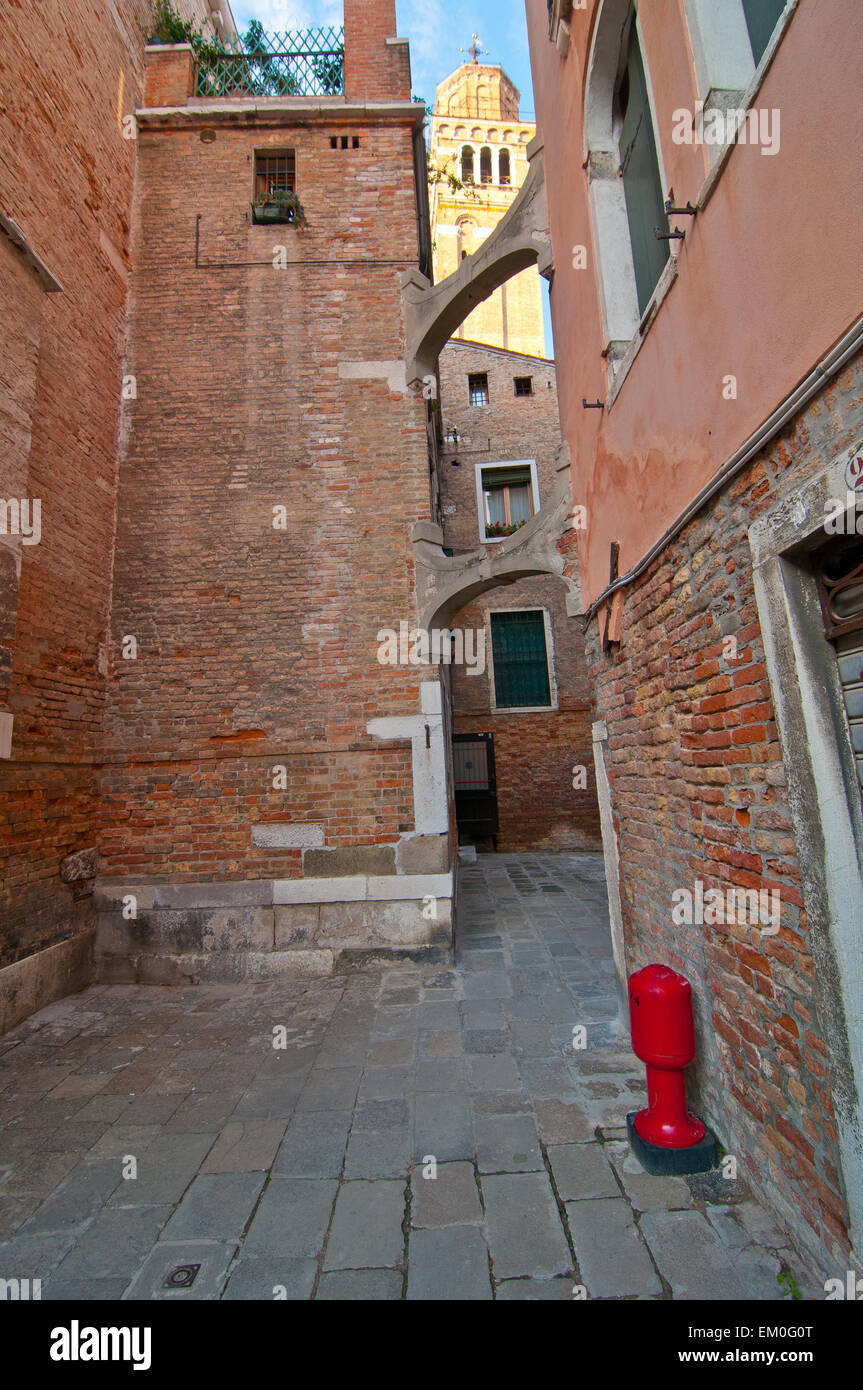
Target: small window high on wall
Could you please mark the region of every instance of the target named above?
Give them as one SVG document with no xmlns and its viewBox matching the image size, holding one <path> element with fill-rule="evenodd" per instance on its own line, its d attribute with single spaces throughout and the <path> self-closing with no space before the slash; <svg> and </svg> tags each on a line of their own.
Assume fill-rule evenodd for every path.
<svg viewBox="0 0 863 1390">
<path fill-rule="evenodd" d="M 295 192 L 296 176 L 296 167 L 295 150 L 274 151 L 261 152 L 255 154 L 255 192 L 258 197 L 277 192 Z"/>
<path fill-rule="evenodd" d="M 511 171 L 510 154 L 508 150 L 502 149 L 499 155 L 499 184 L 506 186 L 511 184 Z"/>
<path fill-rule="evenodd" d="M 473 406 L 487 406 L 489 402 L 489 385 L 487 373 L 471 373 L 468 377 L 469 402 Z"/>
<path fill-rule="evenodd" d="M 742 0 L 744 13 L 752 47 L 754 60 L 757 67 L 766 50 L 780 17 L 785 9 L 785 0 Z"/>
<path fill-rule="evenodd" d="M 486 184 L 491 184 L 493 179 L 492 166 L 492 153 L 490 147 L 483 147 L 480 154 L 480 175 L 481 183 Z"/>
<path fill-rule="evenodd" d="M 474 150 L 469 146 L 464 146 L 461 155 L 461 182 L 466 183 L 473 182 L 474 176 Z"/>
<path fill-rule="evenodd" d="M 667 219 L 643 62 L 635 23 L 631 26 L 626 68 L 617 91 L 617 102 L 622 125 L 619 141 L 621 169 L 629 227 L 640 313 L 644 313 L 668 259 L 668 242 L 657 240 L 654 229 L 666 227 Z"/>
</svg>

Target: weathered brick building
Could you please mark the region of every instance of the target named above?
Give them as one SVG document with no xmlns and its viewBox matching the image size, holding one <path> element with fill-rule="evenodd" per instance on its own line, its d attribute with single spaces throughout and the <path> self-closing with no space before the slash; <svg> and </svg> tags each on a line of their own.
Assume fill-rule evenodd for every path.
<svg viewBox="0 0 863 1390">
<path fill-rule="evenodd" d="M 41 499 L 41 540 L 5 533 L 5 709 L 4 815 L 3 1020 L 5 1026 L 90 976 L 95 920 L 98 977 L 163 981 L 330 969 L 338 951 L 419 949 L 450 941 L 453 886 L 442 689 L 433 668 L 384 664 L 379 632 L 417 621 L 411 526 L 432 516 L 435 460 L 428 399 L 405 383 L 401 282 L 410 268 L 430 269 L 422 106 L 411 101 L 407 43 L 397 38 L 392 0 L 345 0 L 344 74 L 336 36 L 309 71 L 279 81 L 238 55 L 199 73 L 193 45 L 145 47 L 148 6 L 122 6 L 110 20 L 81 5 L 61 35 L 42 17 L 28 35 L 46 106 L 63 94 L 65 111 L 60 153 L 48 117 L 30 122 L 5 146 L 10 167 L 2 256 L 12 287 L 1 419 L 10 447 L 3 492 L 11 499 Z M 33 75 L 26 65 L 6 79 L 21 94 Z M 207 9 L 185 11 L 210 28 Z"/>
<path fill-rule="evenodd" d="M 559 578 L 535 576 L 484 593 L 465 606 L 452 620 L 456 627 L 485 634 L 485 660 L 480 671 L 461 665 L 452 668 L 452 685 L 455 743 L 455 790 L 460 822 L 476 810 L 461 806 L 460 779 L 463 775 L 468 792 L 474 779 L 462 767 L 470 734 L 491 739 L 498 821 L 497 848 L 502 851 L 526 849 L 597 849 L 600 840 L 591 746 L 591 709 L 581 627 L 566 611 L 565 590 Z M 554 492 L 559 466 L 560 442 L 555 362 L 455 339 L 440 354 L 443 447 L 440 486 L 444 543 L 456 555 L 500 547 L 494 536 L 508 527 L 488 525 L 489 509 L 522 506 L 526 515 L 537 513 Z"/>
<path fill-rule="evenodd" d="M 453 616 L 455 628 L 482 635 L 484 661 L 452 667 L 454 787 L 461 840 L 493 841 L 499 849 L 595 849 L 598 845 L 598 816 L 592 765 L 589 703 L 581 626 L 566 612 L 565 589 L 558 578 L 536 576 L 481 595 Z M 556 488 L 561 443 L 555 365 L 545 355 L 541 278 L 535 264 L 516 273 L 467 315 L 439 356 L 442 445 L 440 492 L 443 545 L 455 556 L 498 552 L 502 539 L 539 512 Z M 438 85 L 430 130 L 431 215 L 434 279 L 443 281 L 486 240 L 512 206 L 528 172 L 527 148 L 536 126 L 520 119 L 519 94 L 502 68 L 473 59 Z"/>
<path fill-rule="evenodd" d="M 0 16 L 0 268 L 3 307 L 0 353 L 0 624 L 0 967 L 6 967 L 0 997 L 0 1028 L 87 976 L 98 821 L 97 767 L 108 658 L 108 622 L 117 477 L 117 436 L 125 344 L 132 194 L 136 149 L 127 120 L 143 95 L 148 4 L 127 2 L 109 10 L 82 0 L 68 5 L 36 7 L 22 24 L 22 9 L 7 5 Z M 178 7 L 213 33 L 207 5 L 191 3 Z"/>
<path fill-rule="evenodd" d="M 618 960 L 622 974 L 657 959 L 682 970 L 694 984 L 699 1044 L 692 1096 L 763 1198 L 833 1274 L 860 1256 L 863 1239 L 863 813 L 860 796 L 861 598 L 855 500 L 863 441 L 860 163 L 847 158 L 847 133 L 860 113 L 861 10 L 854 2 L 687 0 L 679 6 L 528 0 L 530 40 L 554 260 L 552 299 L 564 438 L 569 449 L 573 500 L 586 508 L 586 526 L 577 533 L 588 657 L 598 716 L 594 731 Z M 841 204 L 846 215 L 825 218 L 821 210 Z"/>
</svg>

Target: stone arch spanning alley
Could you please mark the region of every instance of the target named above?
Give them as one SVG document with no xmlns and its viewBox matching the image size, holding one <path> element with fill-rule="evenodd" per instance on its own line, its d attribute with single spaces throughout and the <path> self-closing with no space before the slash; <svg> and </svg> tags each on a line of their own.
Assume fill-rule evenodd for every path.
<svg viewBox="0 0 863 1390">
<path fill-rule="evenodd" d="M 542 142 L 536 138 L 528 149 L 529 173 L 513 204 L 481 247 L 462 261 L 456 272 L 435 286 L 418 270 L 409 271 L 402 284 L 406 332 L 406 379 L 411 386 L 436 373 L 440 352 L 469 313 L 516 273 L 537 262 L 540 273 L 550 279 L 553 267 L 545 192 Z M 557 575 L 565 585 L 567 612 L 574 616 L 583 611 L 569 523 L 572 513 L 567 449 L 562 448 L 554 493 L 531 520 L 490 555 L 485 547 L 453 558 L 444 554 L 442 528 L 431 522 L 421 522 L 412 530 L 422 628 L 428 631 L 447 626 L 458 611 L 483 592 L 533 575 Z"/>
</svg>

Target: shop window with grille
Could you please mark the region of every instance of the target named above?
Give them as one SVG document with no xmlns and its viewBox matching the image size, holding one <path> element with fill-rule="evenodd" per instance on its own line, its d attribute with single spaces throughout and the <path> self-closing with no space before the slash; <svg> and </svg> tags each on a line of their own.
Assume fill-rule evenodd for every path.
<svg viewBox="0 0 863 1390">
<path fill-rule="evenodd" d="M 863 539 L 852 536 L 836 540 L 821 548 L 814 557 L 819 594 L 826 635 L 836 650 L 842 692 L 856 764 L 858 780 L 863 790 Z"/>
<path fill-rule="evenodd" d="M 469 398 L 471 406 L 484 406 L 489 404 L 489 386 L 487 373 L 475 373 L 468 376 Z"/>
<path fill-rule="evenodd" d="M 534 494 L 532 469 L 530 463 L 523 465 L 481 468 L 481 486 L 483 505 L 484 539 L 488 540 L 502 538 L 512 534 L 527 522 L 534 514 Z"/>
<path fill-rule="evenodd" d="M 499 709 L 551 708 L 552 700 L 547 647 L 545 614 L 543 610 L 494 612 L 490 614 L 495 705 Z"/>
</svg>

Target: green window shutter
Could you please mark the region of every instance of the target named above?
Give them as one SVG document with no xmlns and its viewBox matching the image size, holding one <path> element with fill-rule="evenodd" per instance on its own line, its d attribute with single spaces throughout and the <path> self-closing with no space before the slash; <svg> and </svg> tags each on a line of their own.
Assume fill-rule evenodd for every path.
<svg viewBox="0 0 863 1390">
<path fill-rule="evenodd" d="M 666 229 L 667 220 L 644 71 L 636 29 L 633 23 L 630 39 L 627 73 L 628 100 L 620 140 L 622 176 L 629 224 L 640 313 L 644 313 L 669 256 L 668 242 L 656 240 L 655 228 Z"/>
<path fill-rule="evenodd" d="M 756 66 L 758 65 L 767 47 L 777 23 L 785 7 L 785 0 L 743 0 L 743 7 Z"/>
<path fill-rule="evenodd" d="M 498 708 L 522 708 L 551 706 L 551 697 L 546 643 L 544 615 L 541 611 L 495 613 L 491 614 L 491 628 L 494 671 L 495 699 Z"/>
</svg>

